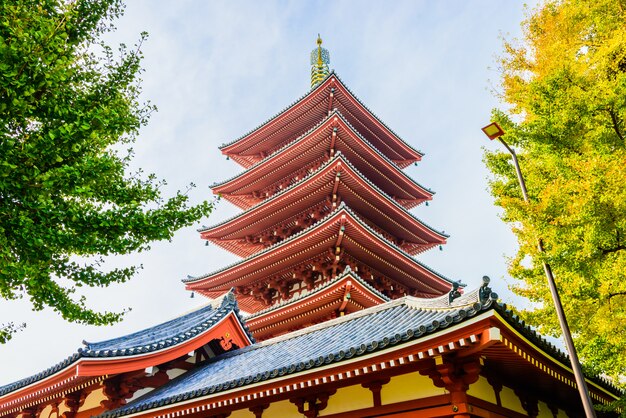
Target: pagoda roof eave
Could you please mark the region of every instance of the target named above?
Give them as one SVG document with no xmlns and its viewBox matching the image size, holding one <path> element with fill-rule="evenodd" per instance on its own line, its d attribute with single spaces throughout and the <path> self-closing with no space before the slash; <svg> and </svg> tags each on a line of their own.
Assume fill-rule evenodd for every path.
<svg viewBox="0 0 626 418">
<path fill-rule="evenodd" d="M 405 158 L 412 156 L 413 160 L 419 161 L 425 154 L 411 146 L 398 135 L 366 106 L 345 84 L 336 74 L 333 70 L 322 82 L 288 106 L 257 127 L 240 137 L 219 147 L 223 154 L 232 155 L 231 150 L 237 146 L 254 137 L 259 132 L 273 123 L 277 123 L 281 117 L 302 103 L 315 96 L 326 89 L 332 84 L 344 89 L 346 94 L 357 103 L 365 115 L 369 116 L 380 128 L 388 133 L 404 150 L 406 154 Z M 241 161 L 238 161 L 241 165 L 247 165 Z"/>
<path fill-rule="evenodd" d="M 402 181 L 407 185 L 413 188 L 414 198 L 417 200 L 431 200 L 435 192 L 428 188 L 420 184 L 402 171 L 395 163 L 377 149 L 351 125 L 339 111 L 334 111 L 310 130 L 282 147 L 280 149 L 254 164 L 242 172 L 221 182 L 215 183 L 210 186 L 215 194 L 222 194 L 226 199 L 230 199 L 227 193 L 223 193 L 228 186 L 248 179 L 252 179 L 256 171 L 269 167 L 271 163 L 281 157 L 287 158 L 289 152 L 295 152 L 294 150 L 297 145 L 303 146 L 307 139 L 312 138 L 316 135 L 322 134 L 328 127 L 337 123 L 343 126 L 350 135 L 362 142 L 364 146 L 364 150 L 368 150 L 374 156 L 381 159 L 384 164 Z M 404 192 L 411 194 L 408 190 Z"/>
<path fill-rule="evenodd" d="M 274 335 L 285 332 L 289 328 L 301 326 L 315 322 L 314 318 L 323 318 L 330 313 L 334 314 L 337 310 L 349 309 L 349 313 L 390 301 L 388 297 L 379 292 L 362 279 L 347 266 L 342 274 L 309 292 L 305 289 L 299 294 L 286 301 L 276 304 L 270 308 L 259 311 L 246 317 L 246 323 L 258 339 L 266 339 L 268 335 Z"/>
<path fill-rule="evenodd" d="M 426 154 L 421 151 L 416 149 L 409 144 L 398 135 L 373 112 L 353 93 L 341 79 L 337 74 L 336 77 L 339 82 L 341 86 L 345 88 L 352 98 L 356 100 L 371 116 L 387 130 L 399 141 L 408 149 L 418 155 L 420 160 Z"/>
<path fill-rule="evenodd" d="M 78 382 L 113 374 L 143 369 L 149 366 L 163 363 L 179 357 L 207 343 L 207 338 L 213 338 L 214 330 L 226 325 L 233 335 L 233 341 L 242 347 L 254 343 L 254 338 L 243 322 L 232 291 L 225 295 L 189 313 L 165 322 L 128 335 L 96 343 L 82 342 L 85 346 L 64 360 L 45 370 L 34 375 L 0 387 L 0 416 L 4 407 L 13 408 L 19 406 L 22 398 L 30 401 L 34 393 L 42 394 L 49 390 L 57 390 L 63 386 L 74 385 Z"/>
<path fill-rule="evenodd" d="M 282 115 L 292 109 L 303 101 L 328 87 L 329 82 L 335 72 L 331 71 L 318 85 L 304 94 L 287 106 L 256 127 L 239 137 L 229 142 L 221 144 L 218 149 L 224 153 L 228 152 L 228 150 L 239 144 L 273 122 Z"/>
<path fill-rule="evenodd" d="M 280 302 L 270 307 L 245 316 L 245 322 L 248 323 L 253 319 L 257 319 L 265 316 L 274 314 L 277 311 L 282 310 L 286 307 L 298 305 L 325 292 L 330 288 L 336 286 L 340 283 L 350 279 L 356 280 L 363 288 L 381 303 L 389 302 L 391 299 L 384 295 L 369 284 L 347 266 L 343 273 L 337 276 L 326 283 L 317 287 L 310 291 L 303 290 L 303 293 L 294 296 L 288 300 Z"/>
<path fill-rule="evenodd" d="M 318 123 L 307 131 L 278 149 L 257 162 L 247 167 L 243 171 L 220 182 L 216 182 L 208 186 L 213 189 L 214 188 L 223 186 L 241 177 L 263 165 L 268 161 L 275 158 L 289 149 L 294 145 L 302 141 L 303 139 L 324 127 L 331 119 L 331 115 L 329 114 Z"/>
<path fill-rule="evenodd" d="M 182 280 L 188 290 L 200 290 L 210 281 L 216 282 L 219 277 L 233 275 L 235 271 L 251 265 L 262 259 L 270 259 L 279 252 L 283 258 L 285 248 L 309 234 L 329 228 L 344 215 L 365 231 L 371 237 L 394 253 L 407 264 L 415 265 L 416 269 L 429 276 L 436 282 L 428 284 L 422 283 L 426 287 L 441 293 L 448 291 L 452 284 L 456 282 L 447 278 L 414 258 L 399 247 L 382 236 L 365 223 L 351 210 L 342 202 L 335 210 L 313 225 L 251 256 L 211 273 L 195 277 L 191 276 Z M 237 274 L 238 279 L 225 279 L 227 283 L 233 283 L 240 279 L 240 274 Z M 441 286 L 442 290 L 437 290 L 432 286 Z M 443 290 L 444 283 L 447 290 Z"/>
<path fill-rule="evenodd" d="M 388 205 L 390 212 L 399 215 L 394 219 L 394 223 L 401 219 L 407 220 L 410 224 L 431 235 L 434 245 L 443 244 L 449 235 L 435 229 L 410 213 L 410 212 L 364 176 L 346 159 L 346 158 L 340 151 L 333 158 L 322 165 L 319 169 L 267 199 L 260 202 L 249 209 L 213 226 L 198 229 L 204 239 L 212 239 L 209 237 L 223 237 L 229 230 L 240 231 L 242 223 L 246 224 L 256 219 L 267 219 L 267 212 L 278 206 L 287 207 L 293 199 L 300 199 L 304 189 L 308 191 L 307 184 L 312 186 L 325 175 L 336 175 L 335 172 L 344 174 L 340 181 L 345 181 L 345 175 L 356 177 L 357 181 L 365 183 L 373 192 L 374 198 L 380 199 L 384 205 Z M 250 255 L 239 244 L 233 244 L 239 251 L 235 253 L 240 255 L 245 254 Z M 229 245 L 225 242 L 222 242 L 216 238 L 215 242 L 225 248 Z"/>
<path fill-rule="evenodd" d="M 389 365 L 389 359 L 402 358 L 402 364 L 441 354 L 437 347 L 450 347 L 450 351 L 462 354 L 466 350 L 478 351 L 485 361 L 495 361 L 501 364 L 512 356 L 521 356 L 520 364 L 533 376 L 541 378 L 544 385 L 556 385 L 575 394 L 575 387 L 570 386 L 565 380 L 574 378 L 566 356 L 524 323 L 503 305 L 496 303 L 494 297 L 483 300 L 474 292 L 446 306 L 424 306 L 419 298 L 405 297 L 300 330 L 269 339 L 245 348 L 228 353 L 201 366 L 193 376 L 182 376 L 163 387 L 114 411 L 105 412 L 98 418 L 115 418 L 128 415 L 145 416 L 158 407 L 163 415 L 173 410 L 183 415 L 188 411 L 206 410 L 219 411 L 223 394 L 228 393 L 229 399 L 243 402 L 251 397 L 251 393 L 266 392 L 267 385 L 273 384 L 274 391 L 286 384 L 294 388 L 299 379 L 310 379 L 311 371 L 324 370 L 333 376 L 354 369 L 356 364 L 361 370 L 366 360 L 370 364 L 379 364 L 383 358 Z M 590 388 L 596 396 L 601 395 L 606 400 L 616 400 L 624 393 L 606 379 L 586 376 Z M 313 346 L 314 351 L 304 349 Z M 200 378 L 203 385 L 197 384 Z"/>
</svg>

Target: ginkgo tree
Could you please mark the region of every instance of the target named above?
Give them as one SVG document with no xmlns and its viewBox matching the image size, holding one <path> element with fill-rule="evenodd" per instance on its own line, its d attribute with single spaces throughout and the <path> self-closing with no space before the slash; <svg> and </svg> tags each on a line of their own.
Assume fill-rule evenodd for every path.
<svg viewBox="0 0 626 418">
<path fill-rule="evenodd" d="M 517 148 L 531 201 L 527 204 L 523 201 L 508 152 L 486 152 L 485 161 L 494 175 L 489 186 L 497 204 L 504 209 L 503 219 L 511 225 L 519 243 L 519 251 L 510 260 L 509 273 L 518 280 L 513 290 L 534 302 L 533 307 L 520 313 L 530 322 L 538 325 L 541 331 L 554 335 L 560 332 L 541 262 L 546 261 L 551 264 L 580 358 L 589 372 L 607 374 L 620 384 L 626 374 L 626 16 L 626 2 L 622 0 L 597 0 L 592 2 L 579 0 L 543 1 L 535 8 L 528 11 L 521 40 L 505 40 L 501 60 L 501 84 L 498 93 L 504 104 L 503 109 L 494 111 L 494 117 L 506 131 L 506 140 Z M 537 239 L 543 240 L 545 253 L 537 252 Z"/>
<path fill-rule="evenodd" d="M 191 224 L 211 211 L 212 203 L 206 202 L 192 206 L 183 192 L 164 199 L 161 189 L 163 182 L 152 175 L 129 171 L 133 143 L 140 127 L 146 124 L 155 107 L 139 101 L 140 87 L 139 82 L 142 34 L 135 48 L 120 47 L 116 52 L 102 41 L 102 34 L 113 29 L 112 21 L 122 13 L 124 7 L 119 0 L 10 0 L 0 2 L 0 297 L 4 299 L 29 298 L 35 311 L 50 307 L 69 321 L 90 324 L 106 324 L 119 320 L 124 312 L 97 312 L 89 308 L 84 299 L 75 295 L 74 288 L 82 286 L 103 286 L 128 280 L 137 270 L 136 266 L 108 270 L 101 266 L 99 257 L 145 250 L 151 241 L 169 239 L 177 229 Z M 0 344 L 10 338 L 20 325 L 6 323 L 0 327 Z"/>
</svg>

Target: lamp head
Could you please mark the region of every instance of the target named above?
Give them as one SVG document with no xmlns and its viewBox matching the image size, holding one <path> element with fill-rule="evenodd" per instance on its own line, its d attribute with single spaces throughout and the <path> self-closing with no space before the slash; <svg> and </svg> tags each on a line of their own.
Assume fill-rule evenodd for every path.
<svg viewBox="0 0 626 418">
<path fill-rule="evenodd" d="M 496 139 L 504 135 L 505 133 L 503 129 L 501 128 L 497 122 L 492 122 L 492 123 L 482 128 L 482 131 L 487 135 L 490 140 Z"/>
</svg>

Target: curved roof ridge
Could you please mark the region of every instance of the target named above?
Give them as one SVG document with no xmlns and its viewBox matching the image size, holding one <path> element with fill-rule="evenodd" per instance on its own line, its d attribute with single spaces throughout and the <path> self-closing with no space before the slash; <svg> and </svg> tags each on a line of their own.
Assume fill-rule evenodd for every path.
<svg viewBox="0 0 626 418">
<path fill-rule="evenodd" d="M 109 339 L 92 342 L 84 340 L 83 339 L 82 343 L 85 348 L 79 348 L 79 350 L 88 350 L 98 345 L 107 343 L 118 339 L 123 338 L 129 337 L 142 331 L 148 329 L 150 329 L 161 324 L 164 324 L 179 320 L 189 316 L 201 310 L 210 310 L 214 309 L 213 304 L 214 300 L 208 300 L 201 305 L 195 308 L 179 314 L 164 321 L 147 327 L 140 330 L 131 332 L 122 336 L 109 338 Z"/>
<path fill-rule="evenodd" d="M 338 109 L 335 109 L 330 113 L 316 125 L 295 139 L 287 143 L 272 153 L 248 167 L 241 172 L 223 181 L 214 183 L 209 187 L 213 188 L 222 186 L 232 181 L 245 175 L 245 174 L 261 165 L 267 161 L 282 153 L 304 139 L 330 120 L 334 116 L 339 117 L 358 138 L 368 147 L 392 166 L 397 168 L 399 173 L 403 176 L 410 182 L 432 195 L 437 193 L 429 188 L 424 186 L 408 175 L 392 160 L 379 150 L 360 133 L 343 115 Z"/>
<path fill-rule="evenodd" d="M 326 81 L 333 76 L 337 78 L 336 79 L 357 102 L 378 122 L 406 147 L 422 156 L 426 155 L 403 139 L 392 129 L 385 123 L 368 107 L 362 102 L 346 84 L 335 72 L 335 70 L 331 70 L 329 73 L 317 86 L 301 96 L 290 104 L 255 128 L 242 135 L 236 139 L 222 145 L 218 148 L 221 150 L 236 143 L 264 127 L 279 116 L 295 106 L 306 98 L 313 95 L 319 91 L 326 82 Z"/>
<path fill-rule="evenodd" d="M 392 300 L 373 287 L 358 275 L 358 273 L 353 271 L 348 265 L 346 267 L 342 273 L 334 278 L 319 286 L 310 291 L 306 291 L 306 289 L 286 300 L 280 302 L 270 307 L 248 315 L 244 318 L 247 321 L 278 309 L 297 301 L 301 300 L 319 293 L 323 290 L 328 288 L 339 282 L 348 276 L 352 277 L 377 296 L 386 301 Z"/>
<path fill-rule="evenodd" d="M 197 229 L 197 232 L 204 232 L 219 227 L 241 216 L 253 211 L 264 204 L 280 197 L 290 191 L 299 186 L 305 181 L 314 176 L 337 160 L 337 156 L 341 154 L 339 151 L 334 157 L 326 161 L 316 170 L 305 175 L 302 179 L 297 182 L 292 184 L 276 193 L 268 198 L 257 203 L 249 208 L 218 223 L 212 226 Z"/>
<path fill-rule="evenodd" d="M 463 293 L 461 296 L 450 301 L 450 293 L 434 298 L 420 298 L 411 296 L 407 296 L 410 306 L 414 308 L 425 309 L 443 310 L 448 309 L 455 309 L 461 307 L 471 307 L 478 303 L 483 303 L 480 298 L 480 288 L 477 288 L 467 293 Z M 490 299 L 487 303 L 491 303 Z"/>
<path fill-rule="evenodd" d="M 382 195 L 399 209 L 403 211 L 421 224 L 435 233 L 447 238 L 451 236 L 441 231 L 439 231 L 425 222 L 420 218 L 414 215 L 406 208 L 400 204 L 396 201 L 383 190 L 375 184 L 356 168 L 347 158 L 343 158 L 343 161 L 353 170 L 360 175 L 363 180 L 369 185 Z M 341 152 L 337 152 L 342 156 Z"/>
<path fill-rule="evenodd" d="M 337 115 L 341 119 L 346 123 L 353 133 L 357 135 L 362 141 L 374 151 L 378 154 L 390 164 L 395 167 L 397 167 L 399 172 L 400 172 L 407 178 L 412 182 L 421 188 L 429 192 L 434 195 L 435 193 L 434 191 L 422 185 L 415 180 L 410 176 L 405 173 L 399 166 L 382 152 L 379 150 L 358 131 L 343 115 L 339 110 L 335 109 L 329 116 L 333 114 Z"/>
<path fill-rule="evenodd" d="M 364 175 L 353 165 L 340 150 L 333 157 L 325 162 L 316 170 L 308 174 L 297 182 L 281 190 L 277 193 L 245 210 L 244 211 L 218 223 L 212 226 L 197 229 L 198 232 L 204 232 L 221 226 L 237 218 L 255 210 L 264 204 L 278 198 L 292 190 L 298 187 L 309 179 L 328 167 L 334 163 L 339 159 L 347 165 L 362 178 L 365 182 L 398 208 L 433 232 L 449 239 L 450 235 L 438 230 L 414 215 L 392 198 Z"/>
<path fill-rule="evenodd" d="M 326 81 L 334 74 L 334 70 L 332 70 L 316 87 L 310 90 L 306 93 L 302 95 L 290 104 L 253 129 L 233 140 L 218 147 L 221 150 L 236 143 L 264 127 L 279 116 L 296 105 L 304 99 L 309 96 L 311 96 L 319 90 L 320 90 Z"/>
<path fill-rule="evenodd" d="M 236 262 L 230 264 L 213 272 L 196 277 L 190 276 L 186 279 L 181 280 L 184 283 L 189 283 L 196 282 L 224 271 L 236 266 L 241 265 L 250 260 L 273 250 L 279 246 L 284 245 L 293 241 L 302 235 L 318 227 L 331 218 L 343 210 L 347 211 L 356 221 L 374 235 L 406 257 L 436 276 L 445 281 L 451 284 L 455 282 L 419 261 L 394 243 L 390 241 L 364 222 L 342 201 L 336 208 L 317 222 L 299 232 L 252 255 Z"/>
<path fill-rule="evenodd" d="M 384 241 L 393 248 L 400 252 L 402 254 L 438 277 L 452 284 L 457 282 L 450 279 L 426 265 L 419 261 L 414 257 L 386 238 L 372 228 L 364 222 L 346 205 L 345 208 L 358 222 L 376 236 Z"/>
<path fill-rule="evenodd" d="M 426 302 L 432 299 L 427 298 L 420 298 L 412 296 L 404 296 L 399 298 L 355 312 L 298 330 L 259 342 L 254 346 L 260 346 L 271 345 L 277 342 L 300 336 L 305 334 L 353 320 L 402 305 L 411 309 L 426 310 L 435 310 L 429 305 L 420 306 L 422 302 Z M 438 311 L 445 310 L 452 312 L 457 312 L 464 311 L 466 315 L 461 314 L 463 319 L 467 316 L 473 316 L 477 313 L 484 310 L 487 310 L 496 303 L 494 298 L 489 298 L 481 302 L 477 292 L 481 289 L 478 288 L 470 293 L 477 298 L 471 303 L 464 302 L 457 304 L 450 304 L 446 306 L 442 306 Z M 447 294 L 431 300 L 441 300 L 449 297 Z M 433 324 L 436 328 L 440 325 L 446 326 L 448 324 Z"/>
<path fill-rule="evenodd" d="M 27 386 L 38 381 L 53 375 L 58 372 L 70 366 L 80 359 L 81 355 L 78 353 L 74 353 L 57 363 L 38 373 L 8 384 L 0 386 L 0 396 L 3 396 L 9 393 Z"/>
<path fill-rule="evenodd" d="M 139 354 L 135 351 L 153 351 L 167 347 L 188 339 L 210 328 L 218 320 L 225 316 L 227 312 L 239 310 L 233 289 L 223 295 L 196 309 L 172 319 L 135 332 L 118 337 L 94 343 L 82 342 L 87 348 L 79 348 L 77 352 L 90 357 L 94 356 L 99 357 L 107 354 L 112 355 L 118 355 Z M 130 343 L 134 345 L 131 347 L 122 347 Z M 150 341 L 145 341 L 144 337 L 150 337 Z M 217 314 L 219 319 L 213 318 Z"/>
<path fill-rule="evenodd" d="M 420 155 L 420 156 L 424 156 L 425 154 L 419 150 L 415 148 L 403 139 L 377 116 L 374 112 L 370 109 L 356 96 L 339 76 L 335 74 L 335 76 L 342 85 L 362 107 L 366 109 L 374 118 L 401 142 L 410 149 L 414 151 Z"/>
<path fill-rule="evenodd" d="M 344 203 L 342 201 L 335 210 L 331 211 L 317 222 L 302 230 L 290 236 L 283 240 L 273 244 L 262 250 L 247 257 L 223 267 L 210 273 L 205 274 L 201 276 L 190 276 L 186 279 L 182 279 L 182 283 L 189 283 L 203 279 L 229 269 L 237 265 L 242 264 L 247 261 L 268 252 L 281 245 L 285 244 L 294 240 L 298 237 L 322 224 L 324 222 L 329 218 L 337 214 L 340 209 L 344 207 Z"/>
<path fill-rule="evenodd" d="M 255 339 L 242 318 L 232 289 L 222 296 L 192 311 L 165 322 L 119 337 L 95 343 L 83 342 L 86 347 L 77 348 L 77 352 L 58 363 L 34 375 L 0 387 L 0 396 L 2 396 L 53 375 L 58 372 L 71 366 L 82 358 L 91 358 L 96 357 L 101 358 L 138 355 L 160 350 L 182 343 L 209 329 L 231 312 L 235 313 L 243 329 L 250 341 L 254 343 Z M 201 316 L 198 320 L 175 329 L 173 331 L 179 330 L 159 340 L 145 341 L 136 340 L 133 347 L 120 347 L 116 348 L 111 345 L 117 342 L 122 342 L 126 338 L 146 335 L 153 338 L 158 327 L 171 325 L 174 321 L 183 321 L 197 315 Z"/>
<path fill-rule="evenodd" d="M 312 133 L 319 128 L 325 123 L 329 121 L 332 114 L 329 114 L 311 128 L 302 134 L 297 137 L 293 140 L 286 143 L 284 145 L 255 163 L 246 168 L 241 172 L 221 182 L 210 185 L 211 188 L 217 187 L 225 184 L 241 176 L 263 164 L 266 161 L 280 154 L 293 145 Z"/>
<path fill-rule="evenodd" d="M 371 181 L 362 173 L 339 151 L 337 155 L 341 155 L 344 162 L 372 187 L 398 208 L 403 211 L 417 221 L 432 231 L 438 234 L 447 238 L 450 236 L 441 231 L 439 231 L 411 213 L 410 211 L 401 205 L 389 195 L 375 184 Z"/>
</svg>

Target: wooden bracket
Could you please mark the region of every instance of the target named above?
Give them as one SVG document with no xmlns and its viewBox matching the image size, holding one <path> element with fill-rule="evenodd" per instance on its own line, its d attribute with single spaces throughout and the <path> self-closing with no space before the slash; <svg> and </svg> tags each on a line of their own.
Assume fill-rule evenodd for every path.
<svg viewBox="0 0 626 418">
<path fill-rule="evenodd" d="M 514 393 L 517 395 L 520 400 L 523 409 L 527 412 L 529 417 L 533 418 L 538 416 L 539 412 L 538 400 L 537 397 L 527 392 L 520 389 L 514 389 Z"/>
<path fill-rule="evenodd" d="M 290 399 L 290 402 L 294 403 L 298 407 L 298 412 L 302 414 L 307 418 L 316 418 L 319 416 L 319 412 L 323 410 L 327 407 L 329 397 L 333 395 L 337 391 L 335 390 L 326 392 L 320 393 L 309 396 Z"/>
<path fill-rule="evenodd" d="M 381 393 L 382 387 L 390 381 L 390 377 L 385 379 L 377 380 L 375 381 L 362 383 L 362 387 L 369 389 L 372 393 L 373 399 L 373 403 L 374 407 L 382 406 Z"/>
<path fill-rule="evenodd" d="M 60 415 L 60 418 L 74 418 L 83 404 L 88 394 L 84 390 L 80 390 L 65 395 L 63 399 L 64 405 L 69 409 Z"/>
<path fill-rule="evenodd" d="M 436 387 L 444 388 L 451 393 L 451 403 L 456 404 L 463 404 L 467 403 L 467 391 L 470 385 L 478 380 L 482 366 L 479 357 L 459 359 L 453 359 L 437 356 L 432 362 L 430 366 L 420 371 L 420 374 L 430 377 Z"/>
<path fill-rule="evenodd" d="M 500 393 L 501 392 L 503 388 L 503 384 L 502 383 L 495 373 L 489 372 L 486 373 L 487 381 L 491 386 L 492 386 L 496 400 L 496 402 L 498 406 L 502 406 L 502 403 Z"/>
<path fill-rule="evenodd" d="M 252 412 L 255 416 L 255 418 L 262 418 L 263 412 L 263 411 L 269 407 L 269 404 L 261 404 L 263 405 L 259 405 L 249 408 L 250 412 Z"/>
</svg>

